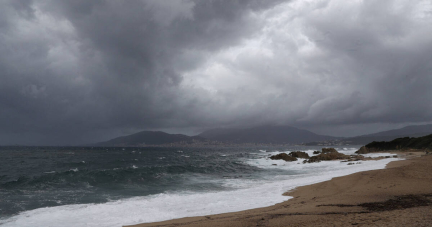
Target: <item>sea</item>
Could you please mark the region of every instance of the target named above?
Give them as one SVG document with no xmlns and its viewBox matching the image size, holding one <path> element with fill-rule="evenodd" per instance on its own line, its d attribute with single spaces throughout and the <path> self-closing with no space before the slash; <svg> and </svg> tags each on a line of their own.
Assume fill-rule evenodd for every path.
<svg viewBox="0 0 432 227">
<path fill-rule="evenodd" d="M 334 177 L 347 175 L 357 172 L 385 168 L 386 164 L 399 158 L 390 158 L 372 161 L 360 161 L 348 166 L 348 162 L 334 161 L 327 161 L 303 164 L 303 159 L 293 162 L 269 159 L 269 156 L 283 152 L 304 151 L 313 156 L 313 150 L 321 150 L 322 147 L 301 146 L 251 147 L 187 148 L 114 147 L 0 147 L 0 227 L 71 226 L 103 226 L 110 227 L 160 221 L 178 218 L 224 213 L 269 206 L 285 201 L 292 198 L 281 194 L 297 187 L 329 180 Z M 335 147 L 340 153 L 353 154 L 360 147 L 350 146 Z M 391 154 L 371 154 L 375 156 L 383 156 Z"/>
</svg>

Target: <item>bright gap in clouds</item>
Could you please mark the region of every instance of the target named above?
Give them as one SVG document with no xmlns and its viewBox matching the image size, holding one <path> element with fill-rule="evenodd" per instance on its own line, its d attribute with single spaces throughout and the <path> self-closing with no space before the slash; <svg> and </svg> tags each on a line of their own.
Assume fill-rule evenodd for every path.
<svg viewBox="0 0 432 227">
<path fill-rule="evenodd" d="M 431 84 L 430 66 L 420 65 L 413 62 L 424 62 L 424 58 L 430 58 L 432 29 L 429 22 L 431 18 L 431 4 L 426 1 L 415 3 L 405 1 L 295 1 L 281 4 L 271 9 L 255 14 L 250 14 L 248 19 L 261 26 L 252 36 L 244 38 L 240 44 L 219 51 L 208 56 L 205 63 L 192 71 L 183 74 L 182 89 L 198 93 L 197 98 L 206 107 L 205 114 L 212 115 L 213 119 L 224 119 L 227 125 L 249 123 L 252 118 L 255 124 L 271 123 L 290 124 L 313 128 L 314 124 L 331 124 L 340 125 L 348 123 L 352 125 L 366 123 L 396 123 L 406 116 L 406 122 L 425 121 L 425 113 L 431 114 L 431 108 L 424 103 L 413 103 L 409 100 L 417 99 L 416 89 L 424 90 L 422 95 L 432 97 L 432 93 L 425 89 L 425 84 Z M 426 71 L 418 70 L 414 67 L 430 67 Z M 414 109 L 424 111 L 413 114 Z"/>
</svg>

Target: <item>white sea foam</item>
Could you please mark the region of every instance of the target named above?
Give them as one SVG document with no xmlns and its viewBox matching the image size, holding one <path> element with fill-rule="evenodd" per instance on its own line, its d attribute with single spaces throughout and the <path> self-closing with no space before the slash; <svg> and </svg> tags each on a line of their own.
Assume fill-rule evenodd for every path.
<svg viewBox="0 0 432 227">
<path fill-rule="evenodd" d="M 53 226 L 118 226 L 148 222 L 154 222 L 178 218 L 238 211 L 268 206 L 285 201 L 290 198 L 281 194 L 296 187 L 329 180 L 334 177 L 343 176 L 357 172 L 384 168 L 387 163 L 398 159 L 390 158 L 374 161 L 365 161 L 361 164 L 351 165 L 337 161 L 329 161 L 317 163 L 303 164 L 291 163 L 275 160 L 265 159 L 266 154 L 262 159 L 245 160 L 246 163 L 262 168 L 278 168 L 293 171 L 294 175 L 278 175 L 269 180 L 263 181 L 256 180 L 228 179 L 228 183 L 241 185 L 238 190 L 201 193 L 183 192 L 171 193 L 140 197 L 98 204 L 69 205 L 37 209 L 24 212 L 5 220 L 1 220 L 2 227 L 18 226 L 23 227 L 44 226 L 48 227 Z M 350 148 L 341 152 L 348 154 L 353 152 Z M 313 153 L 313 150 L 307 152 Z"/>
<path fill-rule="evenodd" d="M 371 153 L 367 154 L 362 154 L 363 156 L 370 157 L 374 157 L 372 158 L 379 157 L 392 156 L 395 154 L 389 153 Z"/>
<path fill-rule="evenodd" d="M 279 185 L 271 185 L 266 187 L 245 189 L 243 190 L 195 194 L 185 192 L 181 194 L 160 194 L 155 196 L 137 197 L 131 199 L 101 204 L 71 205 L 46 208 L 42 208 L 22 213 L 7 220 L 3 221 L 3 226 L 18 226 L 23 227 L 44 226 L 48 227 L 61 226 L 119 226 L 138 223 L 159 221 L 183 217 L 204 215 L 237 211 L 271 205 L 285 200 L 289 198 L 281 195 L 283 191 L 278 189 Z"/>
</svg>

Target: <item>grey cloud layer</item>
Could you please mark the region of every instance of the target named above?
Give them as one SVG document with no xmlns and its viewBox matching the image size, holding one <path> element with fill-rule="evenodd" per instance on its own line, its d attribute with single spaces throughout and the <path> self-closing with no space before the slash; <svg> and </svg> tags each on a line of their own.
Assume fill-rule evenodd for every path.
<svg viewBox="0 0 432 227">
<path fill-rule="evenodd" d="M 0 123 L 0 144 L 76 144 L 95 141 L 144 129 L 195 129 L 219 126 L 243 126 L 253 124 L 273 123 L 312 127 L 323 125 L 357 125 L 381 122 L 387 123 L 424 122 L 432 121 L 431 97 L 432 71 L 431 57 L 432 45 L 431 13 L 426 10 L 428 5 L 413 4 L 406 1 L 381 1 L 377 3 L 346 3 L 342 1 L 167 1 L 22 1 L 2 1 L 0 9 Z"/>
<path fill-rule="evenodd" d="M 215 110 L 227 110 L 237 116 L 229 118 L 234 122 L 243 117 L 245 125 L 249 120 L 245 115 L 261 123 L 285 123 L 307 127 L 313 127 L 321 125 L 333 125 L 337 127 L 348 124 L 427 122 L 431 120 L 432 109 L 428 102 L 432 97 L 430 87 L 432 83 L 431 57 L 430 53 L 432 46 L 430 18 L 431 3 L 421 2 L 413 5 L 406 1 L 362 2 L 348 3 L 341 1 L 318 1 L 306 2 L 298 1 L 293 3 L 283 4 L 265 12 L 259 38 L 252 38 L 243 48 L 222 54 L 211 62 L 205 71 L 198 71 L 194 77 L 198 81 L 203 81 L 202 77 L 210 78 L 219 77 L 223 74 L 242 78 L 235 86 L 213 85 L 203 82 L 219 95 L 219 100 L 223 100 Z M 223 70 L 219 69 L 211 72 L 207 69 L 222 65 Z M 221 81 L 213 80 L 214 84 Z M 235 57 L 231 56 L 235 52 Z"/>
</svg>

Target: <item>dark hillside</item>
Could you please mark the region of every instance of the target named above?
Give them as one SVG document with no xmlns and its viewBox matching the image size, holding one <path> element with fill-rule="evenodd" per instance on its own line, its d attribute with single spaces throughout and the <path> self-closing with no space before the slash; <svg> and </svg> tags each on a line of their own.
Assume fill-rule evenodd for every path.
<svg viewBox="0 0 432 227">
<path fill-rule="evenodd" d="M 412 137 L 408 137 L 398 138 L 388 142 L 381 141 L 381 142 L 374 141 L 366 145 L 359 150 L 358 153 L 363 153 L 383 151 L 390 150 L 404 150 L 411 149 L 428 150 L 432 151 L 432 134 L 425 136 L 416 138 Z"/>
<path fill-rule="evenodd" d="M 108 141 L 96 144 L 96 146 L 137 146 L 156 145 L 160 145 L 174 143 L 192 143 L 195 141 L 205 141 L 205 139 L 197 136 L 189 136 L 181 134 L 169 134 L 164 132 L 158 131 L 143 131 L 131 135 L 119 137 L 112 139 Z"/>
</svg>

